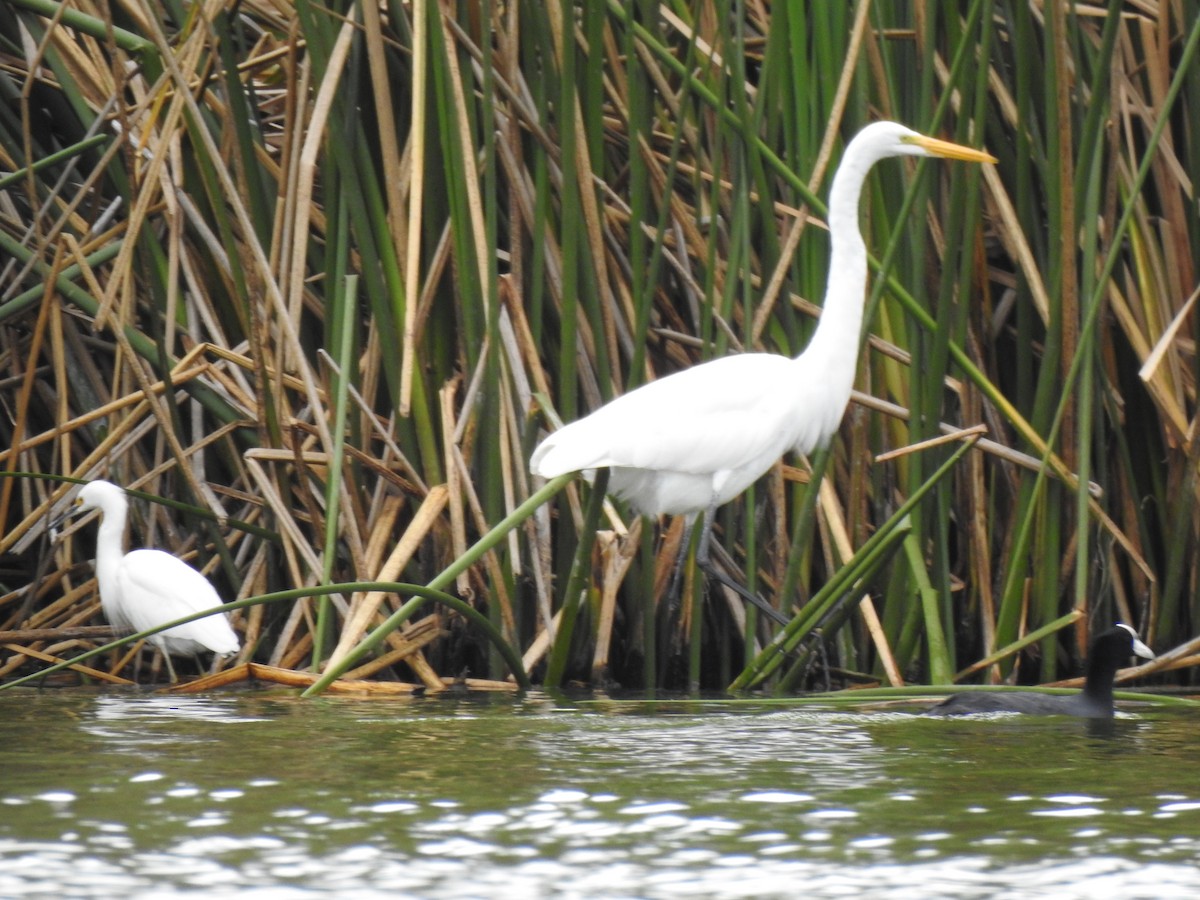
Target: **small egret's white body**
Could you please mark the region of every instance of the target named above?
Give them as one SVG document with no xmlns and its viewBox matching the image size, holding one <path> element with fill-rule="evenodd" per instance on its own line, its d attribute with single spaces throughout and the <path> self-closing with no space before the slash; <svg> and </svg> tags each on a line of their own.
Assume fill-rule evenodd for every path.
<svg viewBox="0 0 1200 900">
<path fill-rule="evenodd" d="M 143 631 L 184 616 L 222 605 L 223 601 L 209 582 L 201 573 L 171 554 L 157 549 L 138 549 L 125 554 L 123 546 L 128 507 L 127 494 L 119 487 L 103 480 L 86 484 L 75 501 L 80 510 L 99 509 L 102 515 L 97 537 L 96 570 L 103 612 L 115 630 L 122 633 Z M 174 672 L 169 659 L 171 654 L 189 656 L 211 651 L 221 656 L 236 653 L 241 644 L 223 612 L 196 621 L 171 628 L 148 639 L 150 643 L 163 652 L 174 681 Z"/>
<path fill-rule="evenodd" d="M 646 384 L 553 433 L 536 448 L 530 460 L 531 472 L 549 478 L 573 471 L 610 467 L 609 490 L 646 515 L 707 513 L 698 558 L 708 572 L 722 577 L 707 565 L 707 545 L 713 510 L 743 492 L 788 450 L 805 453 L 828 442 L 838 428 L 852 390 L 856 370 L 867 279 L 866 249 L 858 225 L 858 205 L 866 174 L 877 161 L 893 155 L 936 156 L 983 162 L 996 160 L 979 151 L 926 137 L 895 123 L 881 122 L 865 127 L 847 146 L 831 187 L 828 221 L 831 244 L 830 273 L 820 322 L 807 348 L 795 358 L 759 352 L 715 359 Z M 762 600 L 745 595 L 768 610 Z"/>
</svg>

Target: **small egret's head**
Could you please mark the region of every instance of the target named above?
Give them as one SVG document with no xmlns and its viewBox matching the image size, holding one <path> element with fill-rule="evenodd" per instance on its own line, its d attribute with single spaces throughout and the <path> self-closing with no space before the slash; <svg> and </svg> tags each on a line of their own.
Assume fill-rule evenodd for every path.
<svg viewBox="0 0 1200 900">
<path fill-rule="evenodd" d="M 52 542 L 59 540 L 62 524 L 94 509 L 98 509 L 105 513 L 115 512 L 127 508 L 127 500 L 124 491 L 119 487 L 109 482 L 100 480 L 85 484 L 68 507 L 50 522 L 48 531 Z"/>
<path fill-rule="evenodd" d="M 93 509 L 106 510 L 127 502 L 125 492 L 118 486 L 106 481 L 98 480 L 86 484 L 78 494 L 75 503 L 77 511 L 81 512 Z"/>
</svg>

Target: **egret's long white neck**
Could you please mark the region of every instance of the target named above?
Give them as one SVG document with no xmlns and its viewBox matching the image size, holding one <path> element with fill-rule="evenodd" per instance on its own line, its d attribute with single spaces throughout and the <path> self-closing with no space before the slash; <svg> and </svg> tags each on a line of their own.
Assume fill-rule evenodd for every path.
<svg viewBox="0 0 1200 900">
<path fill-rule="evenodd" d="M 859 226 L 859 202 L 866 174 L 880 157 L 875 146 L 852 141 L 848 147 L 834 177 L 830 193 L 828 222 L 831 242 L 830 269 L 822 312 L 817 329 L 804 353 L 818 366 L 811 370 L 821 372 L 831 393 L 848 398 L 856 371 L 867 279 L 866 250 Z"/>
<path fill-rule="evenodd" d="M 115 499 L 102 510 L 102 517 L 97 535 L 96 572 L 100 588 L 102 604 L 113 599 L 110 588 L 124 553 L 124 536 L 128 507 L 124 496 Z"/>
</svg>

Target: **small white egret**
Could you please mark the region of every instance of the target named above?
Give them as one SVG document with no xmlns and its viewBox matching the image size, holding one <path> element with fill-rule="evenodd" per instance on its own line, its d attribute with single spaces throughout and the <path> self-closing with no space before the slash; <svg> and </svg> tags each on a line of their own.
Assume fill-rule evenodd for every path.
<svg viewBox="0 0 1200 900">
<path fill-rule="evenodd" d="M 572 471 L 610 467 L 609 490 L 645 515 L 676 514 L 686 516 L 689 526 L 701 511 L 705 517 L 696 560 L 704 571 L 737 591 L 782 625 L 789 619 L 726 576 L 708 560 L 714 510 L 741 493 L 789 449 L 803 454 L 828 442 L 838 427 L 848 403 L 856 372 L 867 279 L 867 256 L 858 221 L 859 201 L 866 174 L 877 161 L 892 156 L 932 156 L 979 162 L 997 161 L 984 152 L 922 135 L 894 122 L 878 122 L 863 128 L 847 146 L 832 183 L 828 211 L 831 253 L 826 293 L 819 324 L 804 352 L 794 358 L 768 353 L 748 353 L 715 359 L 643 385 L 550 435 L 535 449 L 530 461 L 530 471 L 547 479 Z"/>
<path fill-rule="evenodd" d="M 155 549 L 140 549 L 125 553 L 123 547 L 129 501 L 123 489 L 107 481 L 93 481 L 83 487 L 76 499 L 76 513 L 98 508 L 102 517 L 98 531 L 95 567 L 103 612 L 117 633 L 140 632 L 190 614 L 220 606 L 223 602 L 211 584 L 201 573 L 170 553 Z M 177 680 L 170 658 L 171 654 L 193 656 L 207 651 L 223 656 L 235 653 L 240 649 L 240 642 L 225 613 L 217 614 L 169 629 L 147 639 L 164 654 L 172 682 Z"/>
</svg>

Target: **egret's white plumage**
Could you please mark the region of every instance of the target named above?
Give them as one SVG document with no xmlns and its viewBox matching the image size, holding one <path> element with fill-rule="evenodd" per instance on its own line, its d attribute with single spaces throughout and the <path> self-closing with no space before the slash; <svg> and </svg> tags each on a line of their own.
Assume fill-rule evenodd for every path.
<svg viewBox="0 0 1200 900">
<path fill-rule="evenodd" d="M 795 358 L 759 352 L 720 358 L 646 384 L 550 435 L 532 453 L 530 471 L 547 478 L 573 471 L 610 467 L 609 489 L 646 515 L 707 513 L 698 557 L 708 571 L 707 545 L 713 510 L 741 493 L 787 451 L 807 452 L 828 442 L 837 429 L 849 399 L 855 377 L 867 278 L 866 250 L 858 225 L 858 205 L 866 174 L 877 161 L 893 155 L 936 156 L 982 162 L 996 160 L 980 151 L 923 136 L 897 123 L 881 122 L 866 126 L 846 147 L 831 188 L 828 220 L 831 244 L 830 271 L 821 319 L 808 347 Z"/>
<path fill-rule="evenodd" d="M 209 581 L 199 572 L 175 556 L 157 549 L 138 549 L 125 554 L 123 545 L 129 502 L 123 489 L 107 481 L 93 481 L 81 490 L 76 501 L 79 510 L 99 509 L 102 516 L 97 536 L 96 569 L 103 612 L 115 630 L 122 633 L 143 631 L 184 616 L 220 606 L 223 602 Z M 192 656 L 206 652 L 226 655 L 238 652 L 241 644 L 225 613 L 219 613 L 196 621 L 171 628 L 148 639 L 163 652 L 174 680 L 170 654 Z"/>
</svg>

